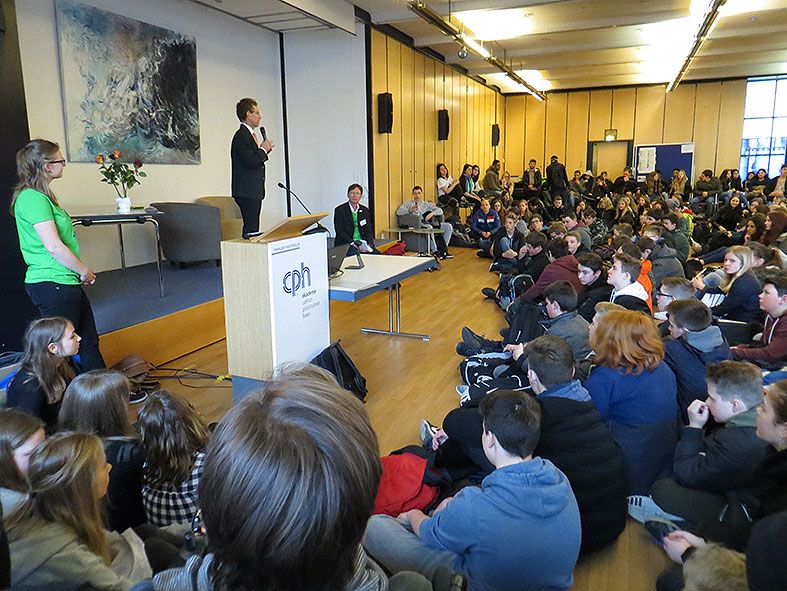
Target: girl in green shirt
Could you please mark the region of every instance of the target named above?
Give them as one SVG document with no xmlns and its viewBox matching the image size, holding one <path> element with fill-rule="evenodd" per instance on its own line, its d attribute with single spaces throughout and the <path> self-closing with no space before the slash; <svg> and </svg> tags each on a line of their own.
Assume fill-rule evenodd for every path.
<svg viewBox="0 0 787 591">
<path fill-rule="evenodd" d="M 81 367 L 84 371 L 106 367 L 99 349 L 99 341 L 91 305 L 82 287 L 83 284 L 94 284 L 96 275 L 79 257 L 79 248 L 70 217 L 60 205 L 49 184 L 63 175 L 66 163 L 58 145 L 47 140 L 34 139 L 17 153 L 17 169 L 19 180 L 14 192 L 11 207 L 16 223 L 23 258 L 28 267 L 25 278 L 26 292 L 42 317 L 61 316 L 71 321 L 82 340 L 80 353 Z"/>
</svg>

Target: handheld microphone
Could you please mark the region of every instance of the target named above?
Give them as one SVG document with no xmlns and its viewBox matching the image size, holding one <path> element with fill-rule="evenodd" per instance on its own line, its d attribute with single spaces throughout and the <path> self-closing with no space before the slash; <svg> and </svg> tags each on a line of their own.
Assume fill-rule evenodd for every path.
<svg viewBox="0 0 787 591">
<path fill-rule="evenodd" d="M 296 194 L 281 182 L 277 183 L 278 188 L 285 190 L 288 194 L 292 195 L 306 212 L 311 215 L 312 212 L 309 209 L 300 199 Z M 325 232 L 330 235 L 329 230 L 323 226 L 318 222 L 316 222 L 316 228 L 309 230 L 305 231 L 304 234 L 308 234 L 318 232 Z"/>
<path fill-rule="evenodd" d="M 260 126 L 260 132 L 262 136 L 264 142 L 268 140 L 265 128 L 264 126 Z"/>
</svg>

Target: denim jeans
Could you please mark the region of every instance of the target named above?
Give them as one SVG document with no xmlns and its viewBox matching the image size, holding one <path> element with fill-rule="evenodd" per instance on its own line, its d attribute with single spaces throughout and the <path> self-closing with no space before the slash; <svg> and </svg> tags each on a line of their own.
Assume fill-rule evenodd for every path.
<svg viewBox="0 0 787 591">
<path fill-rule="evenodd" d="M 403 571 L 412 571 L 420 574 L 430 580 L 440 571 L 446 569 L 458 572 L 459 556 L 451 551 L 435 549 L 427 545 L 407 527 L 392 517 L 381 515 L 373 515 L 368 522 L 363 546 L 369 555 L 394 574 Z"/>
<path fill-rule="evenodd" d="M 81 285 L 68 285 L 51 282 L 27 283 L 25 289 L 33 304 L 38 310 L 42 317 L 62 316 L 69 320 L 74 326 L 77 333 L 81 338 L 79 353 L 82 371 L 105 368 L 105 363 L 99 348 L 99 340 L 91 305 Z"/>
</svg>

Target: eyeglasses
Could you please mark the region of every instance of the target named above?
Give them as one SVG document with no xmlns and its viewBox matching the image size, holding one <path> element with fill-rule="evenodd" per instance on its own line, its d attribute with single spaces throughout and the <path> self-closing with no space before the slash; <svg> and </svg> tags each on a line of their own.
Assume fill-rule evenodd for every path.
<svg viewBox="0 0 787 591">
<path fill-rule="evenodd" d="M 672 299 L 675 299 L 675 296 L 672 296 L 668 294 L 659 291 L 656 292 L 657 297 L 664 297 Z"/>
<path fill-rule="evenodd" d="M 63 166 L 66 162 L 66 160 L 64 159 L 61 159 L 57 160 L 51 160 L 47 161 L 48 163 L 59 164 L 63 164 Z"/>
</svg>

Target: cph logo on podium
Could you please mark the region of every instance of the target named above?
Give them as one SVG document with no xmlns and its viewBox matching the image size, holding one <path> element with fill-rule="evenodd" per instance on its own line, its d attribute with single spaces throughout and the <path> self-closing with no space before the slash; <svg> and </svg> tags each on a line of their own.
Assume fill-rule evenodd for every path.
<svg viewBox="0 0 787 591">
<path fill-rule="evenodd" d="M 300 289 L 311 287 L 311 270 L 303 263 L 301 263 L 300 269 L 295 269 L 286 273 L 283 278 L 283 290 L 294 297 Z"/>
</svg>

